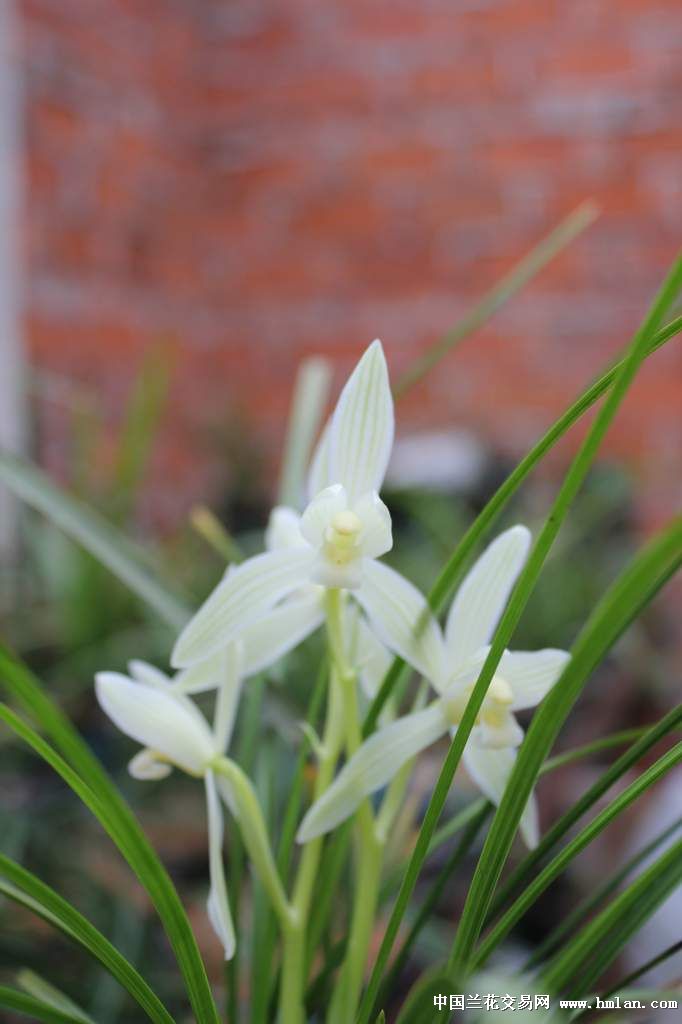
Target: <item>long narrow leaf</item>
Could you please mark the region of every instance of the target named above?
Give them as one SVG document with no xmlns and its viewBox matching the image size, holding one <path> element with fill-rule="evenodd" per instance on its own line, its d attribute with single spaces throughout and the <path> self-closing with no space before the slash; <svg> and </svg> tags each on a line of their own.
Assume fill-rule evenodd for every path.
<svg viewBox="0 0 682 1024">
<path fill-rule="evenodd" d="M 498 946 L 514 925 L 547 888 L 566 868 L 570 862 L 596 838 L 611 822 L 672 768 L 682 762 L 682 743 L 679 743 L 633 782 L 570 842 L 561 851 L 525 889 L 522 894 L 502 917 L 479 947 L 473 959 L 473 968 L 477 969 L 483 965 L 492 951 Z"/>
<path fill-rule="evenodd" d="M 72 1014 L 85 1024 L 95 1024 L 95 1020 L 63 992 L 30 969 L 22 969 L 17 975 L 16 981 L 23 991 L 56 1010 Z"/>
<path fill-rule="evenodd" d="M 363 1024 L 369 1021 L 382 975 L 426 854 L 463 751 L 499 661 L 511 638 L 562 523 L 592 464 L 602 440 L 643 360 L 653 335 L 678 292 L 682 281 L 682 260 L 678 260 L 655 300 L 626 357 L 620 365 L 612 388 L 573 462 L 515 587 L 493 638 L 490 650 L 456 732 L 431 799 L 405 878 L 394 907 L 357 1019 Z M 483 897 L 480 907 L 473 903 L 473 884 L 465 907 L 449 967 L 466 963 L 479 933 L 495 885 L 529 794 L 527 791 L 513 824 L 514 830 L 500 856 L 492 850 L 490 831 L 477 871 L 479 897 Z M 547 752 L 546 748 L 530 778 L 532 783 Z M 519 778 L 517 759 L 514 781 Z M 515 788 L 510 781 L 506 795 Z M 562 689 L 559 684 L 550 695 Z M 495 821 L 502 818 L 499 809 Z"/>
<path fill-rule="evenodd" d="M 0 853 L 0 891 L 8 898 L 23 905 L 59 930 L 74 942 L 80 945 L 107 969 L 147 1013 L 148 1017 L 159 1024 L 173 1024 L 173 1018 L 150 987 L 132 965 L 119 952 L 80 912 L 34 875 Z"/>
<path fill-rule="evenodd" d="M 25 1015 L 33 1022 L 39 1021 L 48 1024 L 83 1024 L 83 1018 L 63 1010 L 58 1009 L 28 994 L 4 985 L 0 985 L 0 1007 Z"/>
<path fill-rule="evenodd" d="M 568 764 L 616 746 L 622 745 L 632 739 L 637 739 L 647 731 L 647 727 L 638 727 L 633 729 L 620 731 L 578 747 L 546 760 L 541 769 L 540 775 L 550 773 Z M 429 847 L 429 856 L 433 853 L 473 818 L 487 802 L 484 797 L 471 803 L 452 819 L 438 829 L 434 834 Z M 401 877 L 404 865 L 400 865 Z M 586 805 L 585 809 L 589 809 L 591 802 Z"/>
<path fill-rule="evenodd" d="M 574 939 L 562 951 L 542 974 L 543 983 L 549 991 L 562 991 L 579 971 L 579 979 L 570 990 L 579 993 L 587 991 L 609 965 L 630 937 L 653 913 L 682 880 L 682 839 L 674 844 L 644 872 Z"/>
<path fill-rule="evenodd" d="M 20 457 L 0 452 L 0 480 L 18 497 L 36 510 L 42 513 L 105 566 L 175 631 L 183 627 L 192 612 L 179 599 L 174 597 L 168 585 L 157 580 L 151 570 L 147 568 L 147 555 L 122 535 L 98 513 L 60 489 L 39 469 Z"/>
<path fill-rule="evenodd" d="M 644 861 L 653 853 L 667 842 L 682 826 L 682 816 L 655 837 L 601 884 L 576 905 L 555 927 L 547 937 L 535 949 L 524 965 L 523 972 L 529 971 L 547 958 L 549 954 L 556 950 L 565 937 L 573 933 L 581 923 L 585 921 L 594 910 L 602 906 L 609 897 L 616 892 L 624 880 Z"/>
<path fill-rule="evenodd" d="M 638 980 L 659 965 L 682 951 L 682 939 L 671 944 L 658 954 L 650 959 L 630 973 L 616 985 L 606 992 L 605 999 L 618 992 L 630 988 L 634 982 Z"/>
</svg>

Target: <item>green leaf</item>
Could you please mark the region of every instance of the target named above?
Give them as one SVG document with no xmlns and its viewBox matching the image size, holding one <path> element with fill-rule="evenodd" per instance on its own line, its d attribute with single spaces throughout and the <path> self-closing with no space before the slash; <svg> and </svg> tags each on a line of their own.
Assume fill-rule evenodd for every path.
<svg viewBox="0 0 682 1024">
<path fill-rule="evenodd" d="M 573 839 L 560 852 L 533 880 L 495 926 L 476 951 L 472 965 L 473 970 L 478 970 L 515 924 L 553 881 L 561 874 L 575 857 L 583 850 L 620 814 L 670 770 L 682 761 L 682 742 L 678 744 L 658 760 L 620 794 Z"/>
<path fill-rule="evenodd" d="M 331 377 L 331 368 L 327 360 L 317 357 L 303 360 L 297 375 L 285 443 L 279 492 L 279 503 L 295 508 L 301 507 L 306 489 L 306 475 L 314 439 L 319 430 L 322 416 L 328 396 Z"/>
<path fill-rule="evenodd" d="M 56 1010 L 71 1014 L 85 1024 L 95 1024 L 94 1019 L 75 1003 L 72 999 L 41 976 L 28 969 L 24 969 L 19 972 L 16 979 L 17 983 L 24 992 Z"/>
<path fill-rule="evenodd" d="M 558 441 L 612 386 L 625 360 L 621 360 L 604 374 L 572 404 L 519 463 L 491 498 L 464 535 L 436 581 L 429 594 L 429 604 L 437 615 L 443 610 L 461 578 L 472 553 L 526 478 L 536 466 Z M 363 736 L 368 736 L 375 728 L 384 705 L 407 668 L 401 658 L 395 658 L 367 714 L 363 727 Z M 658 331 L 648 345 L 647 356 L 654 352 L 682 330 L 682 315 Z"/>
<path fill-rule="evenodd" d="M 592 201 L 583 202 L 573 211 L 513 267 L 474 307 L 468 314 L 448 331 L 400 377 L 394 389 L 396 398 L 402 397 L 411 387 L 437 365 L 440 360 L 462 341 L 485 323 L 508 301 L 524 287 L 554 258 L 588 227 L 592 224 L 598 215 L 598 209 Z"/>
<path fill-rule="evenodd" d="M 12 1011 L 26 1015 L 34 1022 L 39 1021 L 48 1024 L 83 1024 L 83 1017 L 76 1016 L 71 1013 L 54 1007 L 28 994 L 4 985 L 0 985 L 0 1006 Z"/>
<path fill-rule="evenodd" d="M 542 974 L 542 981 L 549 991 L 561 992 L 578 973 L 580 977 L 570 988 L 579 995 L 589 990 L 630 938 L 653 913 L 682 880 L 682 840 L 678 840 L 567 945 L 561 951 Z"/>
<path fill-rule="evenodd" d="M 157 579 L 147 566 L 147 554 L 120 534 L 111 524 L 96 512 L 58 488 L 45 474 L 27 461 L 7 453 L 0 453 L 0 480 L 18 497 L 36 510 L 42 513 L 105 566 L 174 630 L 178 630 L 187 622 L 191 613 L 178 598 L 174 597 L 168 584 Z"/>
<path fill-rule="evenodd" d="M 562 523 L 597 453 L 602 440 L 623 399 L 647 351 L 653 335 L 678 292 L 682 281 L 682 260 L 677 260 L 633 341 L 627 355 L 620 364 L 612 387 L 577 455 L 574 459 L 516 585 L 493 638 L 490 650 L 456 732 L 429 804 L 406 874 L 391 915 L 359 1012 L 358 1024 L 368 1024 L 381 979 L 401 922 L 418 877 L 464 748 L 500 659 L 511 638 Z M 504 820 L 499 809 L 488 837 L 474 879 L 478 883 L 477 900 L 483 897 L 480 904 L 474 903 L 474 886 L 470 889 L 449 966 L 465 965 L 480 931 L 490 898 L 529 794 L 527 789 L 518 811 L 508 843 L 499 851 L 492 848 L 491 840 L 495 822 Z M 504 797 L 517 797 L 514 785 L 520 778 L 521 753 Z M 547 752 L 545 748 L 533 774 L 528 774 L 531 787 Z M 558 692 L 564 692 L 560 681 L 552 690 L 545 704 Z M 506 808 L 504 818 L 510 821 L 512 816 Z M 529 746 L 530 730 L 522 749 Z"/>
<path fill-rule="evenodd" d="M 150 1019 L 160 1024 L 173 1024 L 173 1019 L 156 995 L 136 970 L 100 932 L 74 907 L 38 878 L 4 855 L 0 854 L 0 892 L 10 899 L 24 906 L 58 929 L 70 939 L 84 948 L 107 969 L 142 1007 Z M 32 995 L 37 995 L 44 999 L 44 995 L 33 991 Z"/>
<path fill-rule="evenodd" d="M 0 715 L 28 744 L 56 770 L 98 819 L 118 847 L 148 893 L 161 919 L 177 958 L 187 987 L 187 991 L 199 1024 L 218 1024 L 218 1016 L 194 935 L 176 890 L 134 816 L 116 788 L 60 709 L 45 695 L 36 679 L 5 650 L 0 647 L 0 680 L 53 739 L 62 752 L 69 760 L 69 765 L 32 730 L 7 708 Z"/>
</svg>

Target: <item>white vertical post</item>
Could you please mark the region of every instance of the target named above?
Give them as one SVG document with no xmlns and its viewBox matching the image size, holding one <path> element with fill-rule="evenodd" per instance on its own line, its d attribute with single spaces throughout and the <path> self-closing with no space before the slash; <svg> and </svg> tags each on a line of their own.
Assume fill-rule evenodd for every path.
<svg viewBox="0 0 682 1024">
<path fill-rule="evenodd" d="M 21 290 L 22 268 L 20 233 L 21 199 L 22 134 L 20 126 L 20 84 L 16 0 L 0 0 L 0 447 L 14 452 L 22 451 L 25 438 L 25 420 L 24 357 L 21 333 Z M 0 557 L 11 554 L 16 536 L 16 505 L 6 490 L 0 486 Z"/>
</svg>

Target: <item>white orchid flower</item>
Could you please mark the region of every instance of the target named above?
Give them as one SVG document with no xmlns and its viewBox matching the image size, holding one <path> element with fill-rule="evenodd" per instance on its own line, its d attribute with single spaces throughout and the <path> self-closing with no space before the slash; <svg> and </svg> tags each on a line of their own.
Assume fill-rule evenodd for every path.
<svg viewBox="0 0 682 1024">
<path fill-rule="evenodd" d="M 313 459 L 310 480 L 313 498 L 300 517 L 292 509 L 276 509 L 268 529 L 268 550 L 242 563 L 224 578 L 179 636 L 172 655 L 173 666 L 184 669 L 203 662 L 251 626 L 255 637 L 267 643 L 264 616 L 292 594 L 305 599 L 314 585 L 351 590 L 359 603 L 366 608 L 380 600 L 376 587 L 399 575 L 374 561 L 392 547 L 390 514 L 378 495 L 384 477 L 393 440 L 394 416 L 387 369 L 381 342 L 375 341 L 366 351 L 344 387 Z M 311 610 L 299 609 L 302 633 L 315 619 Z"/>
<path fill-rule="evenodd" d="M 223 814 L 213 766 L 224 755 L 232 734 L 242 677 L 239 644 L 234 644 L 222 654 L 222 684 L 218 690 L 212 729 L 192 701 L 173 686 L 173 681 L 161 671 L 141 661 L 129 663 L 129 676 L 116 672 L 99 672 L 96 676 L 96 695 L 101 708 L 121 731 L 144 746 L 132 759 L 128 769 L 136 779 L 151 780 L 166 777 L 174 766 L 195 777 L 203 778 L 206 792 L 209 842 L 210 891 L 207 907 L 210 921 L 224 948 L 225 959 L 231 959 L 235 950 L 235 936 L 227 894 L 222 854 L 223 832 Z"/>
<path fill-rule="evenodd" d="M 330 830 L 354 812 L 364 798 L 384 786 L 408 760 L 458 726 L 489 649 L 490 642 L 514 584 L 527 557 L 531 537 L 526 527 L 514 526 L 491 543 L 466 576 L 451 606 L 443 636 L 422 595 L 404 580 L 399 592 L 390 580 L 381 580 L 382 566 L 373 566 L 382 599 L 365 607 L 383 641 L 427 678 L 440 697 L 427 707 L 394 721 L 373 734 L 342 769 L 334 783 L 306 814 L 297 837 L 303 843 Z M 548 649 L 532 652 L 504 651 L 462 756 L 470 775 L 488 799 L 499 805 L 516 757 L 516 749 L 524 737 L 513 712 L 534 707 L 557 681 L 569 657 L 567 651 Z M 521 818 L 521 832 L 529 848 L 537 845 L 539 828 L 536 800 L 532 794 Z"/>
</svg>

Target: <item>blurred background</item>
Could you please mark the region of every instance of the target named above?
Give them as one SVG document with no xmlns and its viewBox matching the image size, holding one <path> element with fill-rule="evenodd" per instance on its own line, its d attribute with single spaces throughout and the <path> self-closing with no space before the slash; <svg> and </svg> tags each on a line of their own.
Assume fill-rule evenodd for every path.
<svg viewBox="0 0 682 1024">
<path fill-rule="evenodd" d="M 566 214 L 588 197 L 601 207 L 600 218 L 485 326 L 406 394 L 397 408 L 400 437 L 387 494 L 398 530 L 396 564 L 426 589 L 467 524 L 514 463 L 629 339 L 679 245 L 682 216 L 682 10 L 675 0 L 460 0 L 326 0 L 143 0 L 0 0 L 0 444 L 34 458 L 53 478 L 137 536 L 196 603 L 221 574 L 223 561 L 191 524 L 191 509 L 205 502 L 246 551 L 256 550 L 276 489 L 286 419 L 299 362 L 313 353 L 329 359 L 337 387 L 371 338 L 382 337 L 393 374 L 400 375 Z M 127 788 L 203 928 L 204 830 L 190 782 L 144 787 L 124 780 L 129 744 L 115 737 L 91 704 L 92 672 L 140 656 L 165 664 L 171 637 L 110 575 L 38 518 L 18 510 L 1 494 L 2 634 L 47 681 Z M 668 519 L 680 502 L 682 355 L 675 341 L 646 363 L 625 404 L 521 626 L 518 645 L 569 646 L 595 601 L 645 536 Z M 38 872 L 83 902 L 159 972 L 157 934 L 142 901 L 116 899 L 131 883 L 92 826 L 50 775 L 2 740 L 6 832 Z M 561 743 L 564 748 L 656 718 L 679 698 L 677 603 L 670 590 L 631 632 L 588 690 Z M 630 856 L 679 812 L 679 798 L 661 796 L 591 848 L 557 892 L 554 886 L 517 941 L 530 949 L 615 858 Z M 506 519 L 539 525 L 584 428 L 577 428 L 534 475 Z M 67 983 L 84 968 L 61 943 L 45 933 L 38 948 L 29 917 L 1 933 L 0 964 L 45 964 L 45 947 L 57 956 Z M 267 721 L 293 728 L 320 639 L 275 674 Z M 543 796 L 543 821 L 561 812 L 594 778 L 600 764 L 582 763 L 563 770 Z M 101 995 L 92 980 L 97 1021 L 129 1020 L 108 991 Z M 55 857 L 54 828 L 72 820 L 77 838 Z M 86 852 L 97 877 L 90 894 L 77 860 Z M 651 955 L 664 945 L 671 914 L 648 942 Z M 460 890 L 444 900 L 445 927 L 462 899 Z M 273 759 L 286 757 L 286 743 L 272 730 Z M 29 823 L 27 805 L 42 812 Z"/>
</svg>

